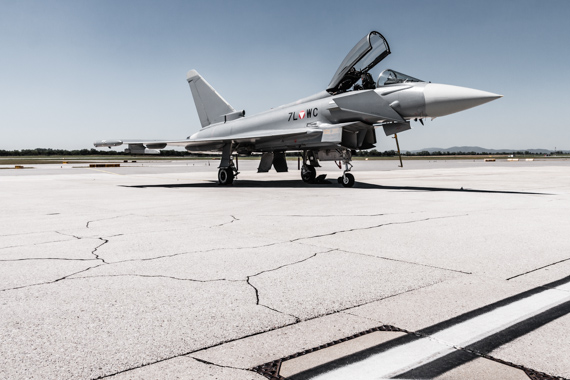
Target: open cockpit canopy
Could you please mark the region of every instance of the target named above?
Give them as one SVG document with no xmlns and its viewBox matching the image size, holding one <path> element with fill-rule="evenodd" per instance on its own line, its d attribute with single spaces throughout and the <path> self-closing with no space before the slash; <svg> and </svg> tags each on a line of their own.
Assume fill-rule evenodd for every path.
<svg viewBox="0 0 570 380">
<path fill-rule="evenodd" d="M 333 94 L 347 91 L 350 88 L 360 79 L 362 75 L 366 74 L 381 61 L 390 54 L 389 46 L 385 38 L 378 32 L 372 31 L 357 43 L 344 59 L 334 75 L 326 90 L 330 93 Z"/>
<path fill-rule="evenodd" d="M 426 82 L 421 80 L 399 72 L 389 69 L 385 69 L 379 76 L 376 86 L 379 87 L 394 84 L 406 83 L 415 82 Z"/>
</svg>

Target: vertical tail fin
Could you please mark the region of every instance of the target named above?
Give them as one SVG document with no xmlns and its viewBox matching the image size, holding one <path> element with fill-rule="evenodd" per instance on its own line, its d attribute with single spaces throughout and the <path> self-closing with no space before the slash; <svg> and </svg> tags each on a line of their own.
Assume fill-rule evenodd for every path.
<svg viewBox="0 0 570 380">
<path fill-rule="evenodd" d="M 190 70 L 187 74 L 187 80 L 191 90 L 202 127 L 205 127 L 211 124 L 223 121 L 225 115 L 236 112 L 234 108 L 214 90 L 214 88 L 200 76 L 196 70 Z"/>
</svg>

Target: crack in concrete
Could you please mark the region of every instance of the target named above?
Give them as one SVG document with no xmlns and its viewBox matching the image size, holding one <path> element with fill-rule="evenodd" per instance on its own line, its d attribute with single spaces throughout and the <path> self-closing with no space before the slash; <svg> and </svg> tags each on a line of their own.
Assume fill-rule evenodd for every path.
<svg viewBox="0 0 570 380">
<path fill-rule="evenodd" d="M 121 218 L 129 216 L 135 216 L 135 214 L 130 214 L 126 215 L 120 215 L 113 217 L 98 219 L 93 220 L 89 221 L 86 222 L 86 228 L 90 228 L 90 224 L 93 223 L 101 221 L 111 220 L 114 219 Z"/>
<path fill-rule="evenodd" d="M 247 276 L 246 280 L 213 279 L 207 280 L 203 280 L 180 278 L 172 276 L 158 275 L 125 274 L 111 275 L 81 276 L 80 277 L 68 278 L 84 272 L 86 271 L 101 266 L 99 265 L 77 272 L 71 274 L 58 279 L 57 280 L 11 288 L 4 289 L 0 289 L 0 291 L 15 290 L 33 286 L 46 285 L 66 279 L 67 280 L 89 278 L 131 276 L 153 278 L 166 278 L 175 280 L 196 282 L 200 282 L 204 283 L 225 281 L 230 282 L 245 282 L 255 289 L 255 287 L 249 283 L 249 278 L 270 271 L 278 270 L 283 267 L 295 264 L 309 259 L 317 255 L 315 254 L 310 257 L 293 263 L 285 264 L 281 266 L 260 272 L 252 276 Z M 93 261 L 98 260 L 107 265 L 111 265 L 129 261 L 141 261 L 152 260 L 150 259 L 145 259 L 127 260 L 118 262 L 110 263 L 106 261 L 95 252 L 110 241 L 108 239 L 98 238 L 98 239 L 104 241 L 91 252 L 96 259 L 62 259 L 60 260 L 79 261 Z M 272 309 L 268 306 L 260 304 L 256 288 L 256 293 L 257 305 L 264 307 L 276 312 L 290 316 L 298 320 L 298 317 Z M 0 262 L 5 261 L 43 260 L 41 258 L 33 259 L 0 260 Z M 46 258 L 45 260 L 59 260 L 56 258 Z M 330 250 L 325 252 L 317 252 L 320 253 L 326 253 L 334 250 Z M 178 254 L 167 256 L 167 257 L 179 255 Z M 279 243 L 273 243 L 270 245 L 277 244 Z"/>
<path fill-rule="evenodd" d="M 208 227 L 210 228 L 214 228 L 221 227 L 225 225 L 231 224 L 236 221 L 238 221 L 240 220 L 233 215 L 229 215 L 232 219 L 231 221 L 223 223 L 216 225 Z"/>
<path fill-rule="evenodd" d="M 84 279 L 96 278 L 119 277 L 131 277 L 154 278 L 161 278 L 181 281 L 198 282 L 200 283 L 219 282 L 225 281 L 230 282 L 242 282 L 242 280 L 237 281 L 233 280 L 221 279 L 199 280 L 195 279 L 174 277 L 175 276 L 157 275 L 130 274 L 118 274 L 114 275 L 105 275 L 83 276 L 71 278 L 67 280 Z"/>
<path fill-rule="evenodd" d="M 177 256 L 193 254 L 198 253 L 206 253 L 215 251 L 234 250 L 252 249 L 263 248 L 267 247 L 281 244 L 288 243 L 288 241 L 284 241 L 280 242 L 277 242 L 260 245 L 255 246 L 237 247 L 224 247 L 214 248 L 202 250 L 181 252 L 167 255 L 163 255 L 154 257 L 138 259 L 132 259 L 118 261 L 114 263 L 120 263 L 138 261 L 149 261 L 175 257 Z"/>
<path fill-rule="evenodd" d="M 416 220 L 407 221 L 403 222 L 392 222 L 376 225 L 365 227 L 355 228 L 337 231 L 332 232 L 330 233 L 315 235 L 307 237 L 302 237 L 290 240 L 289 242 L 296 242 L 300 240 L 303 240 L 330 236 L 342 233 L 358 231 L 373 229 L 379 228 L 391 225 L 398 225 L 415 223 L 422 222 L 439 219 L 443 219 L 459 217 L 467 216 L 470 214 L 460 214 L 462 215 L 457 215 L 437 217 L 428 218 Z"/>
<path fill-rule="evenodd" d="M 319 254 L 330 253 L 328 252 L 336 251 L 336 249 L 329 249 L 329 250 L 321 252 L 317 252 L 303 259 L 295 261 L 290 263 L 284 264 L 274 268 L 270 269 L 264 270 L 253 275 L 248 276 L 248 279 L 252 277 L 258 276 L 265 273 L 269 272 L 276 271 L 285 267 L 298 264 L 306 261 L 317 256 Z"/>
<path fill-rule="evenodd" d="M 276 312 L 280 314 L 289 316 L 295 319 L 295 322 L 301 322 L 300 318 L 291 314 L 280 311 L 263 304 L 260 303 L 259 292 L 259 291 L 250 281 L 250 277 L 253 277 L 251 276 L 247 276 L 246 282 L 250 287 L 254 289 L 256 300 L 256 306 L 259 306 L 264 307 L 274 312 Z"/>
<path fill-rule="evenodd" d="M 559 264 L 565 262 L 570 261 L 570 258 L 568 258 L 549 264 L 545 265 L 541 267 L 533 269 L 529 271 L 513 276 L 506 279 L 506 281 L 529 274 L 542 269 Z"/>
<path fill-rule="evenodd" d="M 0 247 L 0 250 L 8 249 L 12 248 L 27 247 L 36 246 L 46 244 L 63 242 L 74 241 L 69 239 L 67 240 L 61 240 L 49 241 L 31 244 L 13 245 L 15 246 Z"/>
<path fill-rule="evenodd" d="M 99 248 L 108 243 L 110 241 L 107 239 L 101 238 L 97 238 L 102 241 L 103 241 L 103 243 L 94 248 L 95 249 L 91 252 L 95 257 L 96 259 L 101 261 L 105 264 L 110 264 L 101 257 L 95 252 L 99 249 Z"/>
<path fill-rule="evenodd" d="M 100 244 L 91 251 L 91 254 L 96 258 L 92 259 L 81 259 L 59 258 L 33 258 L 11 259 L 4 259 L 0 260 L 0 262 L 7 262 L 48 260 L 73 261 L 100 261 L 104 264 L 110 264 L 103 258 L 96 253 L 98 249 L 109 242 L 109 239 L 97 238 L 103 242 Z M 5 291 L 22 289 L 34 286 L 47 285 L 55 283 L 60 281 L 65 280 L 72 276 L 85 272 L 96 267 L 101 266 L 99 265 L 88 267 L 88 268 L 62 277 L 55 280 L 46 282 L 33 284 L 10 288 L 0 289 L 0 291 Z M 78 240 L 89 239 L 94 239 L 92 238 L 84 238 L 73 235 L 67 235 L 62 233 L 58 231 L 54 231 L 57 233 L 64 236 L 68 236 L 73 237 Z M 44 243 L 38 243 L 41 244 L 46 244 Z"/>
<path fill-rule="evenodd" d="M 120 263 L 138 261 L 148 261 L 174 257 L 184 255 L 199 253 L 206 253 L 215 251 L 232 250 L 255 249 L 290 243 L 295 243 L 313 246 L 314 247 L 319 247 L 300 241 L 343 233 L 364 230 L 373 229 L 391 225 L 407 224 L 439 219 L 467 216 L 469 214 L 463 214 L 461 215 L 457 215 L 438 217 L 428 218 L 403 222 L 393 222 L 382 224 L 365 227 L 349 229 L 345 230 L 335 231 L 329 233 L 297 238 L 259 245 L 242 247 L 221 247 L 202 250 L 181 252 L 172 254 L 140 259 L 131 259 L 118 261 L 114 263 Z M 398 261 L 393 259 L 391 260 Z"/>
<path fill-rule="evenodd" d="M 7 237 L 20 236 L 24 236 L 38 234 L 49 233 L 54 232 L 51 230 L 36 230 L 38 231 L 18 233 L 0 234 L 0 237 Z"/>
<path fill-rule="evenodd" d="M 71 234 L 66 234 L 62 232 L 58 231 L 54 231 L 54 232 L 63 236 L 73 237 L 74 238 L 80 240 L 83 238 L 81 237 L 79 237 L 75 235 Z"/>
<path fill-rule="evenodd" d="M 85 272 L 103 265 L 104 264 L 100 264 L 95 266 L 89 267 L 80 271 L 75 272 L 52 281 L 48 281 L 46 282 L 27 285 L 17 287 L 2 289 L 0 289 L 0 292 L 6 291 L 17 290 L 31 287 L 54 284 L 61 281 L 69 279 L 69 277 Z"/>
<path fill-rule="evenodd" d="M 20 259 L 0 259 L 0 262 L 9 262 L 26 261 L 30 261 L 49 260 L 72 261 L 95 261 L 98 259 L 81 259 L 61 258 L 24 258 Z"/>
<path fill-rule="evenodd" d="M 315 257 L 319 254 L 324 253 L 335 251 L 336 250 L 332 249 L 327 251 L 321 252 L 317 252 L 306 258 L 301 260 L 279 266 L 278 267 L 262 271 L 253 275 L 247 276 L 246 281 L 247 284 L 254 289 L 256 298 L 256 305 L 264 307 L 272 311 L 285 315 L 292 317 L 297 321 L 295 322 L 300 322 L 301 320 L 300 318 L 294 315 L 280 311 L 276 309 L 272 308 L 267 305 L 261 303 L 260 300 L 259 292 L 258 288 L 253 285 L 250 281 L 251 277 L 255 277 L 268 272 L 276 271 L 285 267 L 302 263 Z"/>
</svg>

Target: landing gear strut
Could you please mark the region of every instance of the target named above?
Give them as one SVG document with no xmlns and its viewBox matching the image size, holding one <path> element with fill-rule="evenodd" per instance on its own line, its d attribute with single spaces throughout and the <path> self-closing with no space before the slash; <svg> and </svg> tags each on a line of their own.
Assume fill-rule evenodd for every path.
<svg viewBox="0 0 570 380">
<path fill-rule="evenodd" d="M 301 168 L 301 177 L 304 182 L 309 183 L 314 183 L 316 178 L 316 171 L 315 167 L 320 167 L 320 166 L 314 152 L 312 151 L 304 151 L 302 156 L 303 160 L 303 164 Z"/>
<path fill-rule="evenodd" d="M 239 173 L 231 155 L 232 151 L 232 143 L 227 143 L 223 148 L 221 161 L 220 163 L 218 175 L 218 184 L 224 186 L 231 185 L 236 177 Z"/>
<path fill-rule="evenodd" d="M 343 176 L 338 178 L 338 183 L 343 185 L 345 187 L 351 187 L 355 184 L 355 179 L 353 175 L 349 173 L 353 165 L 350 163 L 351 159 L 351 152 L 348 150 L 344 150 L 342 153 L 342 157 L 341 162 L 345 165 L 345 169 L 343 173 Z"/>
</svg>

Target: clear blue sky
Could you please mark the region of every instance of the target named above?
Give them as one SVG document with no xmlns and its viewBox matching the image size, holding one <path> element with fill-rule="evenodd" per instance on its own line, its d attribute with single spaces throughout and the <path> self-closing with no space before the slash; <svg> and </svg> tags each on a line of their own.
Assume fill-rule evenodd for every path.
<svg viewBox="0 0 570 380">
<path fill-rule="evenodd" d="M 186 137 L 201 127 L 186 80 L 186 71 L 196 69 L 237 109 L 245 109 L 249 115 L 322 91 L 346 54 L 358 40 L 370 30 L 379 30 L 387 39 L 393 52 L 377 69 L 391 68 L 425 80 L 474 88 L 501 94 L 503 98 L 477 108 L 427 122 L 425 128 L 415 122 L 413 130 L 400 134 L 402 150 L 467 145 L 476 145 L 488 148 L 525 148 L 570 149 L 570 124 L 565 114 L 570 105 L 570 0 L 517 1 L 380 1 L 180 1 L 118 0 L 52 1 L 1 0 L 0 17 L 0 149 L 20 149 L 41 147 L 70 149 L 91 148 L 94 140 L 116 138 L 175 139 Z M 383 137 L 379 129 L 378 150 L 393 149 L 394 140 Z"/>
</svg>

